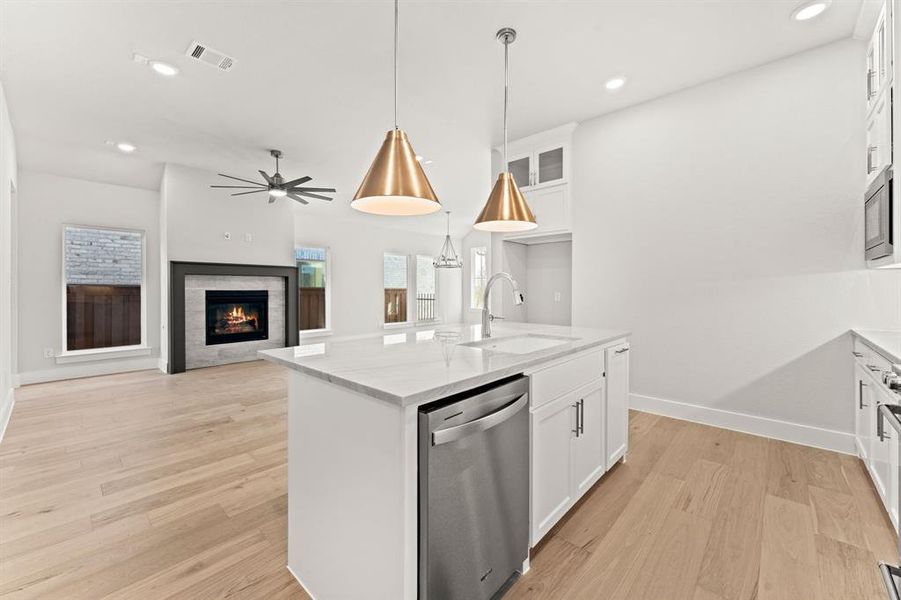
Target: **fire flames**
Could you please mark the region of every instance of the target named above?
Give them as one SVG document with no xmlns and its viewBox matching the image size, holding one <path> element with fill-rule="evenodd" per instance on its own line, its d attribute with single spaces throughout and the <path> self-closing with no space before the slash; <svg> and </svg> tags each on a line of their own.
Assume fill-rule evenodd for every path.
<svg viewBox="0 0 901 600">
<path fill-rule="evenodd" d="M 244 305 L 233 305 L 230 310 L 221 316 L 217 327 L 218 333 L 236 333 L 250 331 L 256 331 L 259 327 L 259 316 L 257 312 L 252 310 L 245 311 Z"/>
</svg>

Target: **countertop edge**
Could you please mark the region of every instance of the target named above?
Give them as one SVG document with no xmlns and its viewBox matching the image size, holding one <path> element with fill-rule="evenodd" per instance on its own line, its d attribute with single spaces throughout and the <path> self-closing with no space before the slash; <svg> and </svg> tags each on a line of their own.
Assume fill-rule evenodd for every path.
<svg viewBox="0 0 901 600">
<path fill-rule="evenodd" d="M 523 372 L 540 364 L 554 362 L 567 356 L 600 347 L 623 338 L 629 338 L 633 333 L 628 330 L 622 330 L 614 335 L 591 340 L 574 347 L 570 347 L 529 359 L 525 359 L 514 367 L 506 368 L 493 372 L 467 378 L 429 390 L 405 396 L 400 396 L 315 369 L 284 358 L 269 354 L 264 350 L 258 351 L 258 355 L 265 360 L 339 386 L 403 407 L 428 403 L 446 396 L 464 391 Z"/>
<path fill-rule="evenodd" d="M 873 330 L 851 329 L 852 335 L 858 338 L 888 359 L 893 363 L 901 363 L 901 355 L 892 350 L 890 350 L 878 341 L 872 337 L 872 333 L 879 333 L 892 334 L 901 336 L 901 332 L 889 330 Z"/>
</svg>

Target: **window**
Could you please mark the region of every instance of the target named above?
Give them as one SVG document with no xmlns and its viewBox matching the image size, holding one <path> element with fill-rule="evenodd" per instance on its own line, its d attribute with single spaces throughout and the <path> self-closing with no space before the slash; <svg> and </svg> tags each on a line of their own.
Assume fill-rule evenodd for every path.
<svg viewBox="0 0 901 600">
<path fill-rule="evenodd" d="M 471 264 L 470 281 L 471 296 L 470 309 L 481 309 L 485 286 L 487 282 L 487 247 L 475 247 L 471 249 Z"/>
<path fill-rule="evenodd" d="M 298 273 L 298 327 L 300 331 L 323 330 L 329 328 L 328 259 L 327 249 L 314 247 L 299 247 L 294 250 Z"/>
<path fill-rule="evenodd" d="M 64 229 L 64 345 L 67 352 L 143 345 L 144 315 L 144 234 L 140 231 L 66 225 Z"/>
<path fill-rule="evenodd" d="M 385 253 L 384 258 L 384 323 L 402 323 L 407 321 L 408 267 L 408 256 Z"/>
<path fill-rule="evenodd" d="M 436 316 L 436 304 L 437 300 L 436 287 L 436 270 L 434 266 L 434 259 L 430 256 L 416 255 L 416 321 L 428 321 L 435 320 Z"/>
</svg>

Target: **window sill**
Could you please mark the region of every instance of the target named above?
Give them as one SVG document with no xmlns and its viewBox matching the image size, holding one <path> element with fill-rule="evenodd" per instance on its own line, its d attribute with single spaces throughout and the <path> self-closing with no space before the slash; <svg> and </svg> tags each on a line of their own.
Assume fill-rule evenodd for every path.
<svg viewBox="0 0 901 600">
<path fill-rule="evenodd" d="M 383 329 L 394 329 L 407 328 L 415 326 L 415 324 L 408 321 L 392 323 L 383 323 Z"/>
<path fill-rule="evenodd" d="M 138 346 L 127 346 L 86 350 L 70 351 L 61 353 L 55 357 L 56 364 L 61 364 L 105 360 L 138 356 L 147 356 L 151 354 L 151 348 L 147 346 L 142 345 Z"/>
<path fill-rule="evenodd" d="M 300 341 L 333 335 L 333 331 L 327 327 L 326 329 L 306 330 L 299 330 L 299 340 Z"/>
</svg>

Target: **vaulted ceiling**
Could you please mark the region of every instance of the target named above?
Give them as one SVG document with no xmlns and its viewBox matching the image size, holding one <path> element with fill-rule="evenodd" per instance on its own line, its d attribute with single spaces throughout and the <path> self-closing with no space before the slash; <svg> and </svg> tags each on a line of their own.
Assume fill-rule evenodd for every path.
<svg viewBox="0 0 901 600">
<path fill-rule="evenodd" d="M 155 189 L 166 161 L 244 176 L 272 168 L 268 147 L 284 151 L 283 173 L 290 177 L 311 174 L 315 184 L 333 185 L 339 189 L 335 203 L 296 209 L 342 215 L 392 121 L 392 4 L 390 0 L 312 2 L 92 1 L 3 1 L 0 5 L 0 73 L 9 101 L 22 168 Z M 464 233 L 490 188 L 490 148 L 501 141 L 502 50 L 493 37 L 498 28 L 512 25 L 520 34 L 511 51 L 511 138 L 596 116 L 852 35 L 862 0 L 836 1 L 820 18 L 800 23 L 788 18 L 797 2 L 752 0 L 515 1 L 404 0 L 401 5 L 400 125 L 409 132 L 416 151 L 434 162 L 425 167 L 442 202 L 455 213 L 455 231 Z M 237 59 L 232 71 L 222 72 L 184 56 L 191 41 L 198 40 Z M 170 62 L 182 72 L 167 80 L 131 60 L 134 53 Z M 410 228 L 443 231 L 442 217 L 400 221 Z M 603 81 L 614 75 L 626 75 L 629 83 L 617 93 L 606 92 Z M 104 142 L 126 140 L 138 146 L 138 152 L 125 157 Z"/>
</svg>

